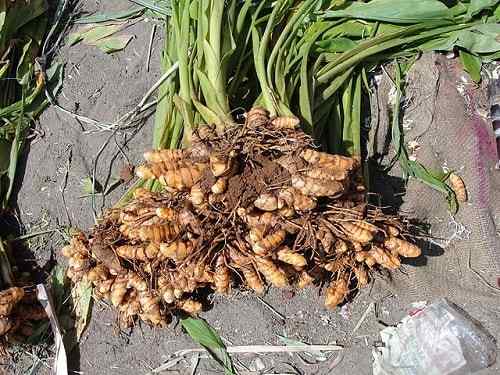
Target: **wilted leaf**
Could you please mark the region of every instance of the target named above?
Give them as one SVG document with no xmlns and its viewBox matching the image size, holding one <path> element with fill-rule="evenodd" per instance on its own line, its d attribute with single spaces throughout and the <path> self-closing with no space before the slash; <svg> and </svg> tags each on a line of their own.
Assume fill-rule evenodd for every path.
<svg viewBox="0 0 500 375">
<path fill-rule="evenodd" d="M 221 339 L 219 336 L 211 326 L 203 320 L 194 318 L 185 318 L 181 320 L 182 325 L 192 339 L 205 348 L 218 363 L 224 368 L 225 374 L 230 375 L 235 374 L 231 360 Z"/>
<path fill-rule="evenodd" d="M 474 82 L 479 83 L 481 79 L 481 69 L 482 63 L 480 57 L 473 55 L 466 51 L 460 50 L 459 54 L 460 60 L 463 66 L 465 71 L 469 74 L 471 78 Z"/>
<path fill-rule="evenodd" d="M 341 18 L 345 17 L 396 23 L 402 24 L 407 23 L 426 22 L 424 21 L 441 19 L 451 17 L 449 9 L 439 0 L 420 0 L 416 1 L 402 0 L 373 0 L 368 3 L 354 2 L 342 10 L 329 11 L 325 13 L 325 17 L 336 18 Z"/>
<path fill-rule="evenodd" d="M 76 320 L 76 336 L 78 341 L 87 326 L 90 314 L 91 309 L 92 295 L 92 287 L 91 283 L 86 280 L 83 280 L 76 284 L 72 291 L 72 298 L 75 310 Z"/>
<path fill-rule="evenodd" d="M 110 24 L 106 25 L 90 25 L 82 27 L 80 30 L 74 33 L 70 34 L 70 46 L 77 42 L 82 41 L 88 44 L 92 44 L 92 43 L 104 38 L 108 37 L 112 35 L 120 30 L 122 26 L 121 24 Z"/>
<path fill-rule="evenodd" d="M 277 334 L 276 336 L 287 346 L 307 347 L 310 345 L 309 344 L 283 336 Z M 328 357 L 327 355 L 321 352 L 317 351 L 303 351 L 306 353 L 312 356 L 313 357 L 318 361 L 326 361 Z"/>
<path fill-rule="evenodd" d="M 99 25 L 93 24 L 82 27 L 79 31 L 72 33 L 69 37 L 68 43 L 71 45 L 81 42 L 98 47 L 101 50 L 106 53 L 116 52 L 125 48 L 132 38 L 132 35 L 124 35 L 114 36 L 114 34 L 121 30 L 123 23 L 116 24 Z"/>
<path fill-rule="evenodd" d="M 132 39 L 134 37 L 131 35 L 120 35 L 118 36 L 113 36 L 101 39 L 93 43 L 88 43 L 94 45 L 106 53 L 111 53 L 119 51 L 125 48 Z"/>
<path fill-rule="evenodd" d="M 134 18 L 140 16 L 144 11 L 144 7 L 135 7 L 130 9 L 122 11 L 116 12 L 105 13 L 95 14 L 91 16 L 82 17 L 75 20 L 74 23 L 80 24 L 93 23 L 100 23 L 104 22 L 122 20 L 126 20 Z"/>
</svg>

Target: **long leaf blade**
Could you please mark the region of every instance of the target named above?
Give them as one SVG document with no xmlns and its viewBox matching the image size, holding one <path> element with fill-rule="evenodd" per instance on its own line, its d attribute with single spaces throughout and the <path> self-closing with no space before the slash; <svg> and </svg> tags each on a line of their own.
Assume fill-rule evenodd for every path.
<svg viewBox="0 0 500 375">
<path fill-rule="evenodd" d="M 224 369 L 226 375 L 233 375 L 235 374 L 231 359 L 226 350 L 226 348 L 219 336 L 211 326 L 203 320 L 189 317 L 191 318 L 185 318 L 181 320 L 182 325 L 193 340 L 205 348 Z"/>
</svg>

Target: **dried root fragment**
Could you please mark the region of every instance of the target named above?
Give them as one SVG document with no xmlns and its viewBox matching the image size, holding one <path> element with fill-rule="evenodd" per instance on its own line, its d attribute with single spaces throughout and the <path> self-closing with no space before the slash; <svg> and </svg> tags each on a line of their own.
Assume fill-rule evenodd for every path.
<svg viewBox="0 0 500 375">
<path fill-rule="evenodd" d="M 276 250 L 277 258 L 281 261 L 285 263 L 289 264 L 299 269 L 304 267 L 307 265 L 307 261 L 305 257 L 299 253 L 292 250 L 286 246 L 282 246 Z"/>
<path fill-rule="evenodd" d="M 403 238 L 408 232 L 405 222 L 365 203 L 367 193 L 361 177 L 359 159 L 327 154 L 314 150 L 312 139 L 301 131 L 297 119 L 290 117 L 269 118 L 269 112 L 259 107 L 248 112 L 244 126 L 228 126 L 224 131 L 211 126 L 199 126 L 193 133 L 191 147 L 184 150 L 155 150 L 144 153 L 146 164 L 137 168 L 136 173 L 143 178 L 159 181 L 166 189 L 160 193 L 137 188 L 132 199 L 122 207 L 109 210 L 88 237 L 78 233 L 62 251 L 69 263 L 68 276 L 75 282 L 85 279 L 93 283 L 96 297 L 108 300 L 119 313 L 120 325 L 130 327 L 139 319 L 154 325 L 164 325 L 172 311 L 196 314 L 202 310 L 202 301 L 196 299 L 210 291 L 226 295 L 239 286 L 262 295 L 267 286 L 276 288 L 299 287 L 329 282 L 324 304 L 332 309 L 346 299 L 349 286 L 360 288 L 368 284 L 370 270 L 380 268 L 395 269 L 400 266 L 400 257 L 420 256 L 420 249 Z M 5 327 L 15 324 L 5 319 Z"/>
<path fill-rule="evenodd" d="M 246 125 L 250 127 L 257 128 L 259 128 L 266 125 L 269 121 L 269 113 L 266 109 L 255 107 L 257 108 L 253 108 L 247 113 L 246 120 Z"/>
<path fill-rule="evenodd" d="M 326 291 L 325 302 L 325 306 L 329 309 L 334 309 L 345 300 L 349 292 L 348 287 L 348 282 L 346 276 L 341 276 L 339 279 L 332 282 L 330 284 Z"/>
<path fill-rule="evenodd" d="M 181 149 L 163 149 L 159 150 L 155 150 L 149 151 L 144 153 L 144 158 L 147 162 L 152 163 L 174 163 L 182 160 L 186 158 L 186 151 Z"/>
<path fill-rule="evenodd" d="M 256 257 L 255 260 L 259 271 L 271 285 L 280 288 L 286 287 L 288 285 L 288 281 L 285 272 L 276 265 L 271 258 L 266 258 Z"/>
<path fill-rule="evenodd" d="M 257 235 L 256 240 L 252 245 L 252 250 L 258 255 L 266 255 L 271 251 L 275 249 L 285 240 L 286 234 L 284 230 L 280 229 L 264 237 L 260 236 L 260 239 Z M 252 229 L 255 230 L 255 228 Z"/>
<path fill-rule="evenodd" d="M 216 292 L 220 294 L 228 294 L 230 290 L 231 274 L 229 268 L 227 267 L 225 259 L 223 254 L 220 254 L 216 261 L 214 277 L 214 284 Z"/>
<path fill-rule="evenodd" d="M 317 165 L 326 168 L 351 171 L 357 167 L 358 163 L 356 159 L 351 158 L 338 155 L 332 155 L 327 153 L 315 151 L 315 150 L 308 148 L 301 153 L 300 156 L 309 163 L 313 165 Z"/>
<path fill-rule="evenodd" d="M 395 253 L 400 255 L 400 256 L 413 258 L 421 256 L 421 249 L 417 246 L 405 240 L 398 238 L 394 237 L 390 237 L 384 241 L 384 246 L 388 249 Z"/>
<path fill-rule="evenodd" d="M 344 186 L 337 181 L 332 181 L 326 182 L 323 180 L 315 178 L 299 176 L 292 176 L 292 186 L 297 189 L 303 194 L 307 196 L 318 197 L 335 197 L 344 192 Z"/>
<path fill-rule="evenodd" d="M 302 271 L 299 276 L 299 278 L 297 282 L 297 287 L 301 289 L 302 289 L 313 284 L 314 280 L 314 276 L 313 278 L 307 271 Z"/>
<path fill-rule="evenodd" d="M 190 299 L 184 299 L 186 300 L 181 300 L 177 302 L 177 307 L 187 313 L 191 315 L 195 315 L 199 314 L 202 310 L 202 304 L 198 301 L 197 301 Z"/>
<path fill-rule="evenodd" d="M 454 173 L 450 173 L 449 177 L 450 185 L 452 189 L 455 193 L 457 200 L 462 203 L 467 202 L 468 198 L 468 195 L 466 187 L 464 182 L 462 178 L 458 175 Z"/>
<path fill-rule="evenodd" d="M 273 126 L 277 129 L 295 129 L 299 128 L 300 124 L 300 120 L 298 118 L 294 117 L 277 117 L 271 120 L 272 127 Z"/>
<path fill-rule="evenodd" d="M 372 241 L 374 237 L 374 230 L 367 226 L 363 225 L 363 223 L 357 222 L 342 222 L 341 225 L 346 235 L 354 241 L 364 244 L 368 243 Z"/>
</svg>

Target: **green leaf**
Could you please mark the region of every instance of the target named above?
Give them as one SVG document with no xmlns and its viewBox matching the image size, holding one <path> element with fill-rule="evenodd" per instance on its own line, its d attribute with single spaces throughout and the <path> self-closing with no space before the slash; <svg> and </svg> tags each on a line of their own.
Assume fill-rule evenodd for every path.
<svg viewBox="0 0 500 375">
<path fill-rule="evenodd" d="M 482 53 L 494 53 L 500 51 L 500 43 L 498 40 L 500 33 L 500 25 L 484 24 L 486 25 L 478 25 L 467 30 L 463 30 L 458 33 L 458 38 L 456 45 L 465 49 L 470 52 L 479 54 Z M 498 30 L 498 33 L 493 33 L 494 28 Z"/>
<path fill-rule="evenodd" d="M 6 5 L 10 3 L 8 0 L 0 0 L 0 25 L 2 26 L 0 29 L 0 51 L 3 51 L 8 42 L 15 37 L 18 30 L 28 23 L 46 12 L 48 8 L 46 0 L 32 0 L 28 2 L 24 1 L 16 1 L 15 6 L 11 5 Z"/>
<path fill-rule="evenodd" d="M 113 36 L 98 40 L 94 43 L 88 43 L 94 45 L 100 49 L 104 52 L 109 54 L 110 53 L 116 52 L 124 49 L 132 39 L 134 37 L 131 35 L 120 35 L 118 36 Z"/>
<path fill-rule="evenodd" d="M 214 329 L 207 323 L 203 320 L 189 317 L 191 318 L 185 318 L 181 320 L 182 325 L 192 339 L 206 349 L 211 355 L 224 369 L 226 375 L 235 375 L 231 359 L 221 339 Z"/>
<path fill-rule="evenodd" d="M 482 66 L 481 58 L 461 49 L 459 52 L 459 57 L 465 71 L 469 74 L 471 78 L 474 82 L 479 83 L 481 79 L 481 64 Z"/>
<path fill-rule="evenodd" d="M 328 40 L 317 41 L 316 45 L 318 52 L 324 52 L 333 53 L 344 52 L 351 49 L 356 47 L 357 43 L 348 38 L 342 37 L 332 39 Z"/>
<path fill-rule="evenodd" d="M 29 84 L 31 77 L 33 73 L 33 64 L 34 56 L 32 52 L 32 39 L 28 39 L 30 40 L 23 46 L 22 54 L 19 60 L 16 72 L 16 77 L 20 85 L 25 86 Z"/>
<path fill-rule="evenodd" d="M 90 315 L 92 298 L 92 284 L 88 281 L 84 279 L 79 282 L 75 286 L 72 291 L 72 298 L 75 310 L 76 320 L 76 336 L 78 342 L 82 334 L 87 326 Z"/>
<path fill-rule="evenodd" d="M 430 20 L 434 20 L 448 18 L 452 15 L 450 11 L 441 1 L 435 0 L 373 0 L 367 3 L 357 2 L 353 2 L 344 9 L 325 12 L 325 17 L 330 18 L 344 18 L 342 17 L 388 22 L 400 24 L 423 22 Z"/>
<path fill-rule="evenodd" d="M 171 8 L 170 1 L 164 1 L 144 0 L 128 0 L 134 3 L 142 6 L 146 8 L 163 16 L 170 16 L 172 13 Z"/>
<path fill-rule="evenodd" d="M 91 24 L 82 27 L 77 31 L 69 35 L 68 44 L 73 45 L 81 41 L 83 41 L 88 44 L 93 44 L 99 40 L 110 36 L 117 32 L 122 28 L 122 24 L 116 24 L 100 25 Z"/>
<path fill-rule="evenodd" d="M 102 185 L 97 181 L 95 181 L 95 186 L 91 177 L 87 176 L 87 177 L 82 178 L 81 182 L 82 186 L 82 190 L 85 195 L 90 195 L 100 193 L 104 192 L 103 191 Z"/>
<path fill-rule="evenodd" d="M 64 266 L 58 264 L 53 268 L 51 276 L 51 286 L 52 294 L 54 297 L 54 302 L 57 310 L 59 310 L 62 305 L 64 301 L 64 297 L 66 293 L 66 280 L 67 282 L 66 275 L 66 270 Z"/>
<path fill-rule="evenodd" d="M 500 2 L 500 0 L 471 0 L 471 2 L 468 9 L 468 16 L 472 17 L 473 16 L 477 14 L 486 9 L 490 9 L 492 8 Z"/>
<path fill-rule="evenodd" d="M 210 124 L 214 124 L 219 127 L 223 127 L 224 125 L 224 121 L 219 118 L 216 113 L 209 108 L 198 101 L 194 98 L 192 98 L 193 103 L 198 111 L 201 115 L 205 123 Z"/>
<path fill-rule="evenodd" d="M 95 14 L 91 16 L 82 17 L 72 21 L 77 24 L 100 23 L 104 22 L 122 20 L 127 20 L 135 18 L 141 15 L 144 11 L 144 7 L 134 7 L 127 10 L 116 12 L 105 13 Z"/>
</svg>

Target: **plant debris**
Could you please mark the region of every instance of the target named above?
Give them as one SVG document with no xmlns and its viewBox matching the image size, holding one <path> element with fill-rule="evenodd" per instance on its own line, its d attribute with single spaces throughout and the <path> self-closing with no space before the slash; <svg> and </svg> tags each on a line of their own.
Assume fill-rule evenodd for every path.
<svg viewBox="0 0 500 375">
<path fill-rule="evenodd" d="M 136 172 L 141 178 L 158 180 L 166 190 L 156 193 L 142 188 L 135 190 L 134 199 L 122 207 L 109 210 L 88 237 L 78 233 L 62 251 L 69 260 L 68 277 L 75 282 L 88 281 L 94 284 L 96 295 L 111 302 L 118 309 L 122 328 L 131 326 L 137 317 L 154 325 L 165 326 L 171 311 L 180 310 L 189 314 L 199 313 L 203 307 L 199 297 L 201 289 L 208 288 L 227 295 L 236 284 L 262 295 L 266 284 L 279 288 L 326 283 L 325 306 L 332 309 L 343 302 L 351 292 L 368 284 L 371 270 L 377 267 L 396 269 L 400 266 L 400 257 L 418 257 L 421 249 L 408 241 L 405 222 L 365 203 L 365 188 L 361 181 L 359 160 L 352 158 L 320 152 L 313 148 L 312 139 L 299 129 L 297 121 L 271 120 L 266 110 L 255 108 L 248 113 L 245 125 L 228 126 L 222 133 L 210 126 L 201 126 L 193 134 L 192 147 L 181 150 L 158 150 L 145 153 L 146 164 L 138 167 Z"/>
</svg>

